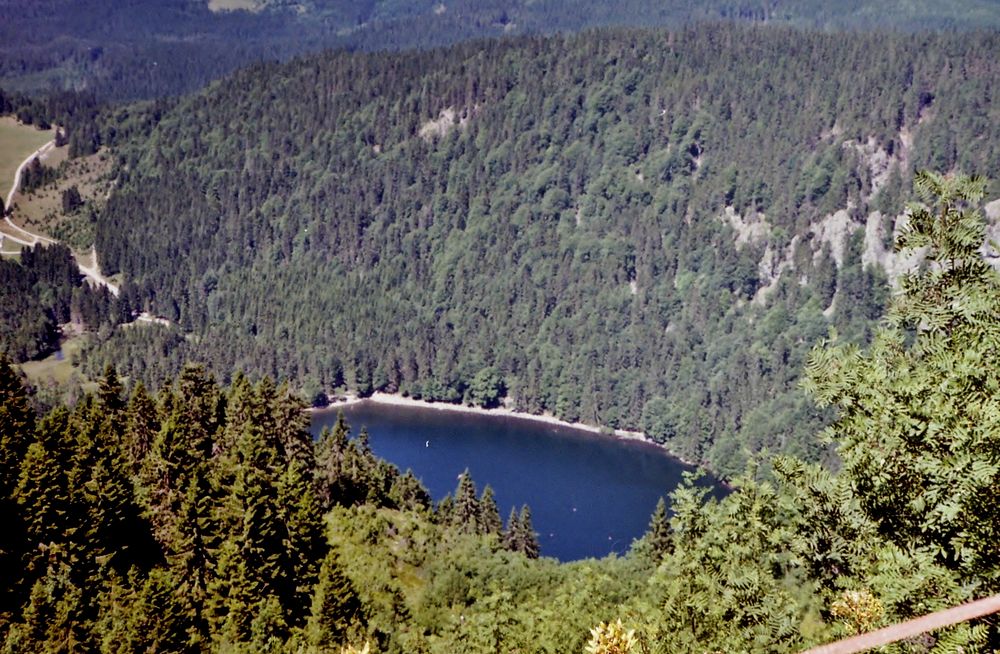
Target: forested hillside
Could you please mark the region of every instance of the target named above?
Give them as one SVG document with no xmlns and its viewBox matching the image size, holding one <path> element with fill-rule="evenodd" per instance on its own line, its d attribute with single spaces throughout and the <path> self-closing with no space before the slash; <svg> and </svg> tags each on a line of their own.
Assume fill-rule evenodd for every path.
<svg viewBox="0 0 1000 654">
<path fill-rule="evenodd" d="M 195 90 L 210 81 L 249 63 L 278 59 L 328 48 L 375 50 L 439 46 L 475 38 L 574 31 L 599 26 L 682 26 L 694 23 L 724 21 L 782 24 L 828 29 L 895 29 L 899 30 L 982 29 L 1000 27 L 1000 7 L 988 0 L 958 0 L 949 3 L 859 0 L 832 3 L 813 0 L 621 0 L 606 1 L 552 0 L 525 3 L 520 0 L 416 0 L 409 2 L 379 0 L 0 0 L 0 86 L 43 93 L 56 90 L 88 91 L 105 100 L 152 98 Z"/>
<path fill-rule="evenodd" d="M 503 529 L 492 494 L 462 474 L 454 495 L 433 507 L 417 480 L 372 456 L 363 433 L 353 437 L 342 420 L 313 444 L 302 407 L 282 385 L 238 377 L 225 389 L 197 365 L 187 367 L 154 396 L 139 384 L 126 392 L 113 369 L 106 370 L 96 393 L 40 417 L 9 363 L 0 357 L 0 640 L 3 652 L 160 652 L 321 653 L 588 652 L 592 654 L 793 652 L 1000 591 L 1000 506 L 995 502 L 1000 475 L 1000 366 L 1000 277 L 978 252 L 986 233 L 979 210 L 985 181 L 923 174 L 915 179 L 923 204 L 910 211 L 910 227 L 896 242 L 903 248 L 924 248 L 931 266 L 904 278 L 869 349 L 834 338 L 812 350 L 804 384 L 814 399 L 841 412 L 828 431 L 845 464 L 839 474 L 786 456 L 771 461 L 770 482 L 741 477 L 734 492 L 718 501 L 690 481 L 672 495 L 672 519 L 659 507 L 646 534 L 625 557 L 563 564 L 538 558 L 526 508 Z M 887 647 L 890 653 L 996 652 L 1000 635 L 994 616 Z"/>
<path fill-rule="evenodd" d="M 643 428 L 676 452 L 728 474 L 741 470 L 747 453 L 767 448 L 820 457 L 813 433 L 825 420 L 793 385 L 809 348 L 833 326 L 846 338 L 866 342 L 887 294 L 883 266 L 896 276 L 907 262 L 890 252 L 893 224 L 914 167 L 987 171 L 1000 168 L 1000 123 L 990 92 L 1000 80 L 997 35 L 899 37 L 715 27 L 673 32 L 602 32 L 581 36 L 490 42 L 408 54 L 333 54 L 248 69 L 166 109 L 127 108 L 109 117 L 103 140 L 117 144 L 119 183 L 97 225 L 97 247 L 106 272 L 123 274 L 128 305 L 165 316 L 179 326 L 118 332 L 88 354 L 92 374 L 114 361 L 128 376 L 156 384 L 189 360 L 204 361 L 224 379 L 234 369 L 292 379 L 311 396 L 335 388 L 399 391 L 428 399 L 486 401 L 505 395 L 516 408 L 614 427 Z M 470 396 L 472 382 L 491 388 Z"/>
</svg>

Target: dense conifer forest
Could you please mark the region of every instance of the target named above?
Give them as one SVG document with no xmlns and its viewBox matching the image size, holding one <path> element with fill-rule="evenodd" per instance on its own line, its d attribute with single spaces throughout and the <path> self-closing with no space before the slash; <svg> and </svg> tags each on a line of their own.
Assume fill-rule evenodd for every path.
<svg viewBox="0 0 1000 654">
<path fill-rule="evenodd" d="M 995 364 L 1000 341 L 1000 278 L 978 251 L 987 233 L 980 207 L 986 182 L 980 179 L 919 173 L 914 182 L 922 203 L 911 208 L 908 227 L 896 241 L 901 249 L 924 248 L 929 266 L 905 276 L 868 348 L 833 337 L 812 349 L 803 386 L 815 401 L 840 410 L 828 431 L 844 464 L 839 473 L 786 456 L 771 460 L 766 481 L 752 470 L 729 496 L 718 500 L 690 482 L 673 493 L 670 519 L 661 505 L 628 555 L 561 565 L 538 556 L 528 508 L 502 524 L 490 491 L 463 474 L 454 495 L 433 506 L 417 480 L 371 455 L 364 432 L 353 436 L 343 420 L 313 443 L 302 406 L 284 385 L 237 376 L 224 388 L 201 366 L 188 366 L 153 395 L 139 382 L 127 390 L 111 367 L 104 372 L 96 392 L 41 415 L 9 362 L 0 359 L 0 638 L 3 652 L 592 652 L 789 652 L 1000 591 L 1000 508 L 995 501 L 1000 477 L 1000 369 Z M 998 623 L 990 618 L 947 628 L 885 652 L 989 652 L 1000 646 Z"/>
<path fill-rule="evenodd" d="M 833 414 L 815 408 L 795 384 L 809 348 L 832 327 L 849 342 L 868 343 L 888 296 L 886 276 L 897 279 L 906 262 L 892 253 L 893 230 L 915 169 L 993 171 L 1000 169 L 1000 124 L 992 94 L 1000 79 L 997 34 L 830 34 L 785 28 L 714 25 L 669 32 L 601 31 L 578 36 L 528 37 L 401 54 L 332 53 L 248 68 L 182 100 L 117 108 L 89 126 L 96 140 L 114 148 L 118 186 L 97 221 L 97 249 L 106 272 L 122 275 L 124 303 L 172 320 L 174 326 L 108 331 L 86 353 L 83 366 L 96 376 L 111 362 L 121 373 L 155 388 L 177 376 L 185 361 L 202 361 L 226 384 L 234 370 L 289 380 L 310 399 L 341 389 L 399 392 L 431 400 L 495 403 L 609 427 L 642 429 L 673 451 L 726 475 L 740 473 L 749 454 L 767 449 L 819 460 L 831 454 L 814 436 Z"/>
</svg>

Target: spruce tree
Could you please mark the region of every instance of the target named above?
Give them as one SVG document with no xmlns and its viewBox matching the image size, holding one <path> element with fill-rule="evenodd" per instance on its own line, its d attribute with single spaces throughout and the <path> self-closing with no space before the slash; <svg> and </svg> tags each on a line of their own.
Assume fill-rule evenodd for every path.
<svg viewBox="0 0 1000 654">
<path fill-rule="evenodd" d="M 23 463 L 15 496 L 29 547 L 23 562 L 24 572 L 33 577 L 43 572 L 47 564 L 47 550 L 62 543 L 81 530 L 84 514 L 76 509 L 69 474 L 74 454 L 74 448 L 69 411 L 61 407 L 54 410 L 41 420 L 37 429 L 38 438 L 30 447 Z M 7 579 L 17 579 L 14 574 Z"/>
<path fill-rule="evenodd" d="M 452 523 L 452 519 L 454 512 L 454 499 L 449 492 L 438 503 L 436 507 L 435 515 L 437 523 L 441 525 L 449 525 Z"/>
<path fill-rule="evenodd" d="M 502 536 L 502 543 L 505 549 L 514 552 L 521 551 L 522 543 L 522 530 L 520 522 L 520 517 L 516 509 L 512 507 L 509 514 L 504 532 Z"/>
<path fill-rule="evenodd" d="M 418 511 L 426 511 L 432 504 L 432 500 L 427 490 L 408 468 L 404 475 L 398 475 L 393 479 L 389 494 L 389 498 L 395 507 L 403 510 Z"/>
<path fill-rule="evenodd" d="M 303 621 L 316 578 L 324 540 L 321 504 L 314 485 L 315 471 L 302 442 L 301 405 L 296 416 L 286 417 L 290 400 L 265 379 L 252 388 L 244 383 L 237 386 L 230 398 L 224 435 L 231 474 L 220 477 L 225 479 L 224 523 L 228 532 L 220 556 L 220 579 L 215 591 L 218 612 L 224 613 L 226 636 L 234 640 L 270 637 Z M 270 618 L 262 622 L 261 615 L 254 615 L 255 607 L 260 607 Z M 292 422 L 287 425 L 278 424 L 287 418 Z"/>
<path fill-rule="evenodd" d="M 361 604 L 353 585 L 342 569 L 337 550 L 331 548 L 323 559 L 319 574 L 319 579 L 313 595 L 312 608 L 307 627 L 309 644 L 323 652 L 336 652 L 345 641 L 351 627 L 362 620 Z"/>
<path fill-rule="evenodd" d="M 86 547 L 92 554 L 114 565 L 120 574 L 124 574 L 135 564 L 145 569 L 157 557 L 148 523 L 141 518 L 141 509 L 135 496 L 135 490 L 130 473 L 131 467 L 126 445 L 127 424 L 122 386 L 114 369 L 108 366 L 100 383 L 96 403 L 92 403 L 88 412 L 74 412 L 76 430 L 79 435 L 77 465 L 83 470 L 77 481 L 81 498 L 86 507 L 85 531 Z"/>
<path fill-rule="evenodd" d="M 105 557 L 123 574 L 134 564 L 149 565 L 156 549 L 148 523 L 140 518 L 141 510 L 136 500 L 125 457 L 105 442 L 99 446 L 82 496 L 87 505 L 86 528 L 87 548 L 95 557 Z"/>
<path fill-rule="evenodd" d="M 253 617 L 250 626 L 248 649 L 255 652 L 281 652 L 289 632 L 289 625 L 287 621 L 287 612 L 277 597 L 273 595 L 267 595 L 251 608 Z"/>
<path fill-rule="evenodd" d="M 653 556 L 654 560 L 658 562 L 663 556 L 669 552 L 672 544 L 670 526 L 667 514 L 665 500 L 661 497 L 658 501 L 650 522 L 646 535 L 646 540 Z"/>
<path fill-rule="evenodd" d="M 479 532 L 478 521 L 480 511 L 475 484 L 467 468 L 460 476 L 459 483 L 455 492 L 455 503 L 451 519 L 453 525 L 457 526 L 462 533 L 475 533 Z"/>
<path fill-rule="evenodd" d="M 481 534 L 489 534 L 500 535 L 503 526 L 495 499 L 493 489 L 488 483 L 484 488 L 483 492 L 479 500 L 479 510 L 478 523 Z"/>
<path fill-rule="evenodd" d="M 10 587 L 0 588 L 0 613 L 14 609 L 18 602 L 13 586 L 14 581 L 22 578 L 20 558 L 30 545 L 25 539 L 23 516 L 17 506 L 16 494 L 24 463 L 34 438 L 35 416 L 30 406 L 27 394 L 17 374 L 5 354 L 0 353 L 0 524 L 5 525 L 0 532 L 0 579 L 10 580 Z M 37 461 L 33 464 L 33 473 L 43 472 L 36 467 Z"/>
<path fill-rule="evenodd" d="M 104 375 L 99 383 L 98 394 L 98 398 L 107 418 L 116 418 L 125 408 L 125 403 L 123 397 L 124 390 L 116 370 L 112 365 L 108 364 L 105 368 Z"/>
<path fill-rule="evenodd" d="M 58 459 L 41 443 L 36 442 L 30 446 L 22 468 L 23 481 L 17 492 L 27 543 L 31 544 L 22 563 L 15 560 L 16 566 L 11 566 L 3 577 L 11 583 L 25 573 L 31 574 L 44 565 L 45 556 L 44 551 L 50 544 L 59 542 L 66 532 L 68 525 L 65 518 L 70 503 L 65 474 L 60 468 Z"/>
<path fill-rule="evenodd" d="M 173 388 L 163 391 L 161 425 L 141 469 L 141 501 L 157 541 L 161 546 L 175 584 L 172 598 L 162 600 L 175 611 L 173 617 L 188 643 L 204 645 L 210 638 L 210 617 L 207 608 L 211 602 L 209 590 L 214 580 L 221 537 L 220 517 L 215 506 L 216 495 L 211 464 L 217 433 L 222 423 L 221 407 L 222 402 L 218 387 L 201 366 L 187 366 Z"/>
<path fill-rule="evenodd" d="M 534 559 L 538 558 L 540 554 L 540 546 L 538 540 L 538 534 L 534 531 L 532 521 L 530 507 L 527 505 L 523 505 L 519 517 L 519 550 L 529 558 Z"/>
<path fill-rule="evenodd" d="M 90 610 L 82 588 L 74 582 L 74 573 L 70 565 L 57 554 L 52 557 L 43 577 L 32 586 L 28 604 L 25 608 L 22 623 L 15 626 L 7 636 L 5 647 L 11 654 L 18 652 L 77 652 L 96 651 L 96 645 L 86 615 Z"/>
<path fill-rule="evenodd" d="M 173 548 L 171 540 L 185 529 L 185 524 L 179 523 L 182 504 L 192 482 L 202 484 L 202 478 L 208 478 L 214 447 L 215 437 L 220 425 L 221 413 L 221 396 L 214 382 L 200 366 L 187 366 L 180 376 L 175 389 L 164 390 L 163 409 L 164 415 L 150 454 L 142 468 L 142 500 L 159 541 L 169 550 Z"/>
<path fill-rule="evenodd" d="M 288 461 L 284 474 L 278 482 L 278 496 L 279 514 L 286 536 L 282 551 L 284 558 L 282 566 L 287 572 L 287 583 L 278 589 L 281 598 L 289 613 L 289 622 L 296 625 L 302 621 L 309 605 L 310 595 L 316 580 L 326 541 L 323 516 L 319 498 L 312 483 L 312 468 L 297 460 Z"/>
<path fill-rule="evenodd" d="M 316 476 L 316 483 L 324 511 L 328 510 L 336 504 L 342 503 L 345 498 L 344 464 L 348 448 L 350 429 L 341 410 L 337 416 L 337 420 L 332 429 L 324 429 L 315 445 Z"/>
<path fill-rule="evenodd" d="M 125 446 L 133 476 L 139 474 L 146 459 L 152 449 L 154 439 L 159 429 L 159 418 L 155 404 L 143 384 L 139 382 L 136 386 L 129 401 L 127 408 Z"/>
<path fill-rule="evenodd" d="M 226 611 L 227 635 L 236 640 L 245 640 L 249 638 L 254 608 L 269 595 L 276 592 L 276 586 L 289 584 L 288 572 L 282 565 L 285 534 L 279 517 L 278 492 L 272 475 L 278 462 L 278 455 L 258 432 L 246 424 L 238 446 L 239 452 L 236 477 L 228 504 L 235 518 L 234 530 L 226 536 L 230 544 L 225 551 L 234 559 L 224 566 L 230 587 Z"/>
<path fill-rule="evenodd" d="M 176 576 L 177 569 L 158 566 L 144 580 L 135 579 L 136 594 L 134 604 L 126 608 L 129 622 L 131 642 L 126 641 L 124 651 L 196 652 L 207 648 L 205 644 L 207 636 L 206 630 L 196 628 L 196 616 L 187 596 L 177 590 L 182 578 Z"/>
<path fill-rule="evenodd" d="M 211 592 L 215 579 L 221 572 L 218 560 L 219 539 L 218 524 L 214 514 L 212 500 L 212 488 L 205 469 L 199 467 L 187 480 L 187 486 L 177 508 L 177 520 L 171 522 L 166 557 L 170 575 L 173 579 L 172 598 L 163 600 L 173 610 L 176 627 L 183 630 L 185 640 L 191 643 L 207 643 L 211 636 L 211 618 L 209 610 L 212 601 Z"/>
<path fill-rule="evenodd" d="M 340 503 L 350 506 L 367 502 L 372 503 L 380 503 L 384 498 L 383 490 L 388 492 L 387 483 L 388 479 L 385 466 L 372 452 L 369 445 L 369 435 L 366 428 L 362 428 L 357 438 L 350 441 L 346 449 L 340 484 L 341 497 Z"/>
<path fill-rule="evenodd" d="M 242 508 L 237 504 L 234 493 L 235 485 L 242 461 L 240 447 L 244 432 L 248 429 L 257 430 L 261 425 L 261 410 L 258 404 L 254 387 L 244 375 L 238 373 L 234 378 L 226 398 L 225 409 L 225 421 L 215 440 L 211 469 L 211 478 L 213 486 L 220 497 L 216 512 L 221 533 L 230 534 L 237 532 L 242 516 Z"/>
<path fill-rule="evenodd" d="M 285 459 L 290 462 L 294 461 L 300 465 L 310 467 L 314 466 L 313 449 L 313 439 L 309 430 L 310 422 L 308 414 L 304 410 L 307 406 L 292 393 L 289 385 L 286 381 L 276 389 L 269 403 L 271 415 L 276 432 L 276 437 L 280 442 L 283 449 Z"/>
<path fill-rule="evenodd" d="M 18 480 L 20 463 L 33 439 L 33 433 L 36 419 L 34 412 L 31 408 L 27 393 L 10 361 L 5 354 L 0 353 L 0 498 L 9 498 Z"/>
<path fill-rule="evenodd" d="M 0 499 L 9 497 L 18 480 L 18 468 L 32 440 L 36 417 L 31 408 L 27 393 L 18 375 L 5 354 L 0 353 Z"/>
</svg>

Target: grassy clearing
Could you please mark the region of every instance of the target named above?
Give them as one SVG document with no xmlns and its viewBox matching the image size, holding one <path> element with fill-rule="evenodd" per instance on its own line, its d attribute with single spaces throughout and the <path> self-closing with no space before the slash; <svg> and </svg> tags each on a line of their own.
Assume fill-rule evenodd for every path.
<svg viewBox="0 0 1000 654">
<path fill-rule="evenodd" d="M 25 362 L 19 365 L 22 371 L 33 385 L 37 387 L 44 387 L 65 386 L 75 378 L 82 383 L 85 381 L 77 369 L 73 366 L 73 362 L 78 356 L 88 339 L 87 335 L 73 335 L 63 340 L 60 352 L 41 360 Z"/>
<path fill-rule="evenodd" d="M 93 243 L 93 225 L 90 219 L 90 206 L 99 211 L 104 205 L 111 186 L 109 175 L 113 162 L 105 149 L 91 156 L 67 160 L 67 147 L 53 149 L 44 160 L 45 165 L 59 168 L 59 180 L 28 195 L 16 194 L 15 199 L 17 209 L 13 218 L 16 223 L 25 227 L 31 231 L 41 233 L 66 243 L 76 250 L 87 250 Z M 63 214 L 62 192 L 74 186 L 77 188 L 85 205 L 70 215 Z"/>
<path fill-rule="evenodd" d="M 29 155 L 54 137 L 54 130 L 41 131 L 31 126 L 21 125 L 11 116 L 0 117 L 0 189 L 5 200 L 13 181 L 15 173 L 19 166 Z"/>
</svg>

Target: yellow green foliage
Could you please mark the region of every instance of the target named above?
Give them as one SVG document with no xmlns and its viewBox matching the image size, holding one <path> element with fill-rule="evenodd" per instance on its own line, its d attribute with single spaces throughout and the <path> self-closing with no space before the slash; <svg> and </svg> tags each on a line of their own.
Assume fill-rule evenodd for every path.
<svg viewBox="0 0 1000 654">
<path fill-rule="evenodd" d="M 867 589 L 843 591 L 842 596 L 831 605 L 830 612 L 834 618 L 845 621 L 855 633 L 863 633 L 871 630 L 878 626 L 884 615 L 884 608 L 880 600 Z"/>
<path fill-rule="evenodd" d="M 590 630 L 591 638 L 584 650 L 587 654 L 631 654 L 638 644 L 634 629 L 626 630 L 620 618 L 614 622 L 608 623 L 602 622 Z"/>
</svg>

